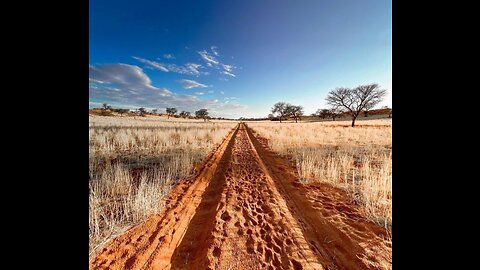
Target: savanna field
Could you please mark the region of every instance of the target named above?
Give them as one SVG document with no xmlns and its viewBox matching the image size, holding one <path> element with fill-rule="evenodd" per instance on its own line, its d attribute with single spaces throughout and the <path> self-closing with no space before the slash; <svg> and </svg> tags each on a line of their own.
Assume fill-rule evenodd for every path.
<svg viewBox="0 0 480 270">
<path fill-rule="evenodd" d="M 213 120 L 205 123 L 201 120 L 153 116 L 141 117 L 121 116 L 110 117 L 89 115 L 89 250 L 92 270 L 111 263 L 113 268 L 131 267 L 136 269 L 142 256 L 150 257 L 152 261 L 163 261 L 153 253 L 148 253 L 154 244 L 160 246 L 169 241 L 177 246 L 171 256 L 172 270 L 176 264 L 207 265 L 216 269 L 235 269 L 246 262 L 268 268 L 296 267 L 300 265 L 309 270 L 308 261 L 316 261 L 324 267 L 331 262 L 324 261 L 327 256 L 338 265 L 353 269 L 391 269 L 392 183 L 392 124 L 389 118 L 359 121 L 353 129 L 348 121 L 299 122 L 247 121 L 245 125 L 238 125 L 236 121 Z M 162 220 L 172 215 L 171 225 L 165 220 L 165 229 L 172 225 L 174 235 L 185 218 L 182 211 L 191 213 L 183 235 L 158 242 L 145 241 L 141 234 L 155 233 L 153 229 L 141 229 L 162 216 Z M 140 251 L 124 252 L 125 260 L 109 260 L 108 254 L 121 249 L 123 237 L 137 240 Z M 324 244 L 344 239 L 348 239 L 345 245 L 352 249 L 343 255 L 347 260 L 338 259 L 335 255 L 341 250 Z M 319 241 L 321 235 L 311 235 L 310 229 L 328 232 L 334 239 Z M 185 240 L 202 238 L 208 245 L 191 248 Z M 206 207 L 206 202 L 219 201 L 214 207 Z M 196 201 L 198 190 L 202 190 L 202 201 Z M 302 245 L 311 245 L 309 253 L 302 249 Z M 305 205 L 306 209 L 296 209 L 294 205 Z M 202 229 L 192 229 L 197 221 Z M 293 227 L 303 234 L 288 231 Z M 325 220 L 333 226 L 322 227 Z M 210 218 L 200 219 L 198 215 L 205 215 Z M 363 263 L 363 268 L 355 260 Z"/>
</svg>

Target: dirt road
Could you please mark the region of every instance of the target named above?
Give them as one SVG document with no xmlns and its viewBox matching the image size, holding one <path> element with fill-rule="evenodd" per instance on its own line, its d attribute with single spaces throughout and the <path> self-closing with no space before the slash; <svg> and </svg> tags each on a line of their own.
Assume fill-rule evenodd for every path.
<svg viewBox="0 0 480 270">
<path fill-rule="evenodd" d="M 153 216 L 144 223 L 107 243 L 90 263 L 90 269 L 374 269 L 379 268 L 381 258 L 374 252 L 385 243 L 381 239 L 386 233 L 384 229 L 364 219 L 357 208 L 342 191 L 324 185 L 306 186 L 300 184 L 296 178 L 295 171 L 286 159 L 269 150 L 265 140 L 254 136 L 251 129 L 241 123 L 210 156 L 196 178 L 182 182 L 170 193 L 164 213 Z"/>
</svg>

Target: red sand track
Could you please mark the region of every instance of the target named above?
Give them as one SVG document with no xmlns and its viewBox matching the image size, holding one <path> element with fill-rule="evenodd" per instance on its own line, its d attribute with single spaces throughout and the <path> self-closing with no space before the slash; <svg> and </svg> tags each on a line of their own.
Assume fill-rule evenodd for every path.
<svg viewBox="0 0 480 270">
<path fill-rule="evenodd" d="M 247 126 L 241 123 L 211 155 L 196 179 L 180 183 L 170 194 L 163 214 L 153 216 L 144 223 L 131 229 L 126 233 L 108 242 L 90 263 L 90 269 L 373 269 L 377 259 L 370 251 L 383 244 L 381 237 L 386 233 L 384 229 L 365 220 L 357 208 L 342 191 L 325 185 L 303 186 L 296 180 L 295 171 L 287 160 L 270 151 L 265 140 L 255 137 Z"/>
</svg>

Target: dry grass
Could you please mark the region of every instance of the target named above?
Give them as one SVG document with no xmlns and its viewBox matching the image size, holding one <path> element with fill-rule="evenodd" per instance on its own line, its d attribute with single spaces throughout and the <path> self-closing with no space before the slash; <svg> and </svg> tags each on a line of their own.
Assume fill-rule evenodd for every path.
<svg viewBox="0 0 480 270">
<path fill-rule="evenodd" d="M 201 120 L 168 119 L 160 117 L 112 117 L 90 116 L 89 126 L 89 169 L 90 173 L 89 186 L 89 248 L 90 256 L 94 255 L 106 241 L 123 232 L 130 227 L 143 221 L 149 216 L 162 210 L 161 200 L 180 179 L 190 176 L 194 163 L 201 161 L 215 145 L 219 143 L 236 124 L 235 122 L 217 121 L 205 123 Z"/>
<path fill-rule="evenodd" d="M 357 121 L 357 126 L 351 129 L 349 121 L 336 121 L 304 123 L 252 122 L 247 124 L 260 135 L 268 139 L 271 148 L 278 153 L 290 156 L 295 163 L 301 180 L 305 185 L 316 181 L 325 182 L 347 191 L 354 200 L 361 206 L 368 218 L 380 225 L 386 227 L 388 234 L 379 245 L 368 242 L 360 243 L 365 250 L 365 254 L 356 255 L 368 265 L 376 269 L 392 269 L 392 247 L 391 243 L 392 209 L 392 138 L 391 119 L 378 119 L 380 120 Z"/>
<path fill-rule="evenodd" d="M 392 138 L 391 119 L 382 119 L 367 121 L 357 121 L 358 127 L 348 127 L 349 121 L 331 121 L 325 122 L 305 123 L 252 122 L 248 125 L 262 136 L 268 139 L 270 147 L 278 153 L 291 156 L 296 163 L 299 175 L 305 184 L 317 181 L 326 182 L 345 190 L 361 205 L 370 219 L 390 230 L 392 222 Z"/>
</svg>

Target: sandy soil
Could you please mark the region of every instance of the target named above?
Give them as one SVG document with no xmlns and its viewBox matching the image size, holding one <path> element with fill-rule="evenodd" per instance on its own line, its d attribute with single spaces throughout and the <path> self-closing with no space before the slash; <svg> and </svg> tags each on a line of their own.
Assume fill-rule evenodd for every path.
<svg viewBox="0 0 480 270">
<path fill-rule="evenodd" d="M 319 184 L 306 186 L 299 183 L 292 166 L 287 159 L 272 152 L 264 139 L 253 136 L 252 130 L 240 123 L 210 156 L 196 178 L 183 181 L 173 189 L 166 201 L 166 207 L 162 214 L 152 216 L 144 223 L 131 229 L 126 233 L 108 242 L 90 262 L 90 269 L 376 269 L 385 264 L 377 250 L 385 250 L 383 238 L 386 233 L 384 229 L 366 220 L 344 192 L 326 185 Z"/>
</svg>

